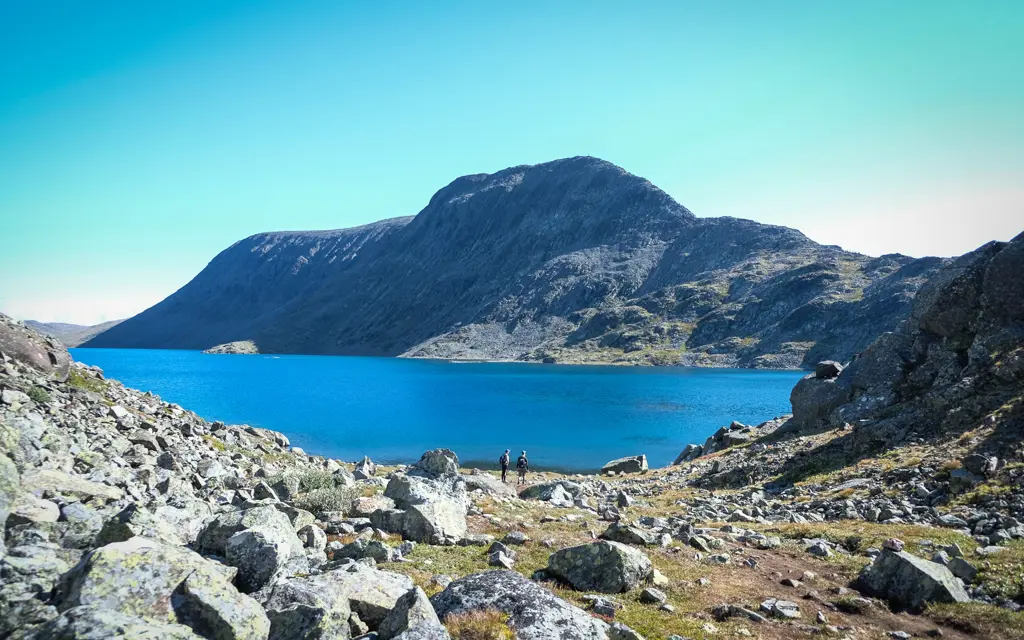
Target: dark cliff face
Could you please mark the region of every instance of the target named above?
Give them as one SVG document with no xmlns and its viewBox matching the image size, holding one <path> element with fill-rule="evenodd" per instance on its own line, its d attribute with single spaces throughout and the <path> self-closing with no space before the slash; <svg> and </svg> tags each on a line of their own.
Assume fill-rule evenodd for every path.
<svg viewBox="0 0 1024 640">
<path fill-rule="evenodd" d="M 698 218 L 651 183 L 600 159 L 581 157 L 459 178 L 435 194 L 419 215 L 338 231 L 258 234 L 223 251 L 196 278 L 166 300 L 86 343 L 88 347 L 143 347 L 199 349 L 237 340 L 254 340 L 264 352 L 395 355 L 587 362 L 622 362 L 724 366 L 795 367 L 821 356 L 848 358 L 908 314 L 915 291 L 944 261 L 893 256 L 870 258 L 813 242 L 795 230 L 732 218 Z"/>
</svg>

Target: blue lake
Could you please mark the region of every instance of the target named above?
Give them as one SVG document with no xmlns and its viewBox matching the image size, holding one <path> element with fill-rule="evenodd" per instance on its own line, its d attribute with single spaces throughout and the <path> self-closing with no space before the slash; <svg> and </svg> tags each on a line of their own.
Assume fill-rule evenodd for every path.
<svg viewBox="0 0 1024 640">
<path fill-rule="evenodd" d="M 71 349 L 74 359 L 103 368 L 105 375 L 136 389 L 152 392 L 212 420 L 263 427 L 282 432 L 307 452 L 354 461 L 365 454 L 378 461 L 405 462 L 416 460 L 424 450 L 439 447 L 453 448 L 463 462 L 494 463 L 504 449 L 527 450 L 533 466 L 590 471 L 617 457 L 645 453 L 652 467 L 670 464 L 685 444 L 704 441 L 715 429 L 734 420 L 754 424 L 790 412 L 789 395 L 801 372 L 708 369 L 549 365 L 510 363 L 469 363 L 365 357 L 233 355 L 207 355 L 192 351 L 105 349 Z"/>
</svg>

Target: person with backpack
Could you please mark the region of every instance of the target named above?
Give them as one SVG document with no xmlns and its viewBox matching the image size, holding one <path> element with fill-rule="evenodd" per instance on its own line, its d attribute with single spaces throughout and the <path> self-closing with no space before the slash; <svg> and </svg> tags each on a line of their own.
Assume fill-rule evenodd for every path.
<svg viewBox="0 0 1024 640">
<path fill-rule="evenodd" d="M 518 480 L 517 485 L 520 483 L 524 485 L 526 484 L 526 474 L 529 468 L 528 461 L 525 450 L 523 450 L 517 461 Z"/>
<path fill-rule="evenodd" d="M 503 483 L 507 482 L 506 475 L 510 465 L 510 450 L 506 449 L 499 459 L 499 462 L 501 470 L 501 479 Z"/>
</svg>

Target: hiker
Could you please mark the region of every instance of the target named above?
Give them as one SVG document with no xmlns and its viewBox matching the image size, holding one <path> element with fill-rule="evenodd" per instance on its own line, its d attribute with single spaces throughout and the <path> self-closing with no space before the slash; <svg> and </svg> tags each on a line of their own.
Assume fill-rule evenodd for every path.
<svg viewBox="0 0 1024 640">
<path fill-rule="evenodd" d="M 517 461 L 518 480 L 517 485 L 520 483 L 524 485 L 526 484 L 526 474 L 529 469 L 528 461 L 525 450 L 523 450 Z"/>
<path fill-rule="evenodd" d="M 506 475 L 510 465 L 510 449 L 506 449 L 499 459 L 501 470 L 501 479 L 503 483 L 507 482 Z"/>
</svg>

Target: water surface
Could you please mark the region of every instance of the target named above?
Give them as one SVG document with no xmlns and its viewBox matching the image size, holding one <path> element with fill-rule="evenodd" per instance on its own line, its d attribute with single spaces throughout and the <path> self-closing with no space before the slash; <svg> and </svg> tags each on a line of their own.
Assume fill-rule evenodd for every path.
<svg viewBox="0 0 1024 640">
<path fill-rule="evenodd" d="M 384 358 L 319 356 L 208 355 L 193 351 L 108 349 L 71 349 L 74 359 L 103 368 L 107 377 L 117 379 L 129 387 L 152 392 L 212 420 L 263 427 L 282 432 L 305 451 L 353 461 L 365 454 L 384 462 L 410 462 L 429 448 L 447 447 L 456 451 L 462 461 L 495 461 L 506 447 L 516 455 L 526 448 L 533 465 L 575 470 L 593 470 L 614 457 L 646 453 L 652 466 L 668 465 L 688 442 L 703 442 L 715 429 L 734 420 L 754 424 L 790 412 L 789 395 L 801 372 L 716 369 L 554 365 L 510 363 L 464 363 Z"/>
</svg>

